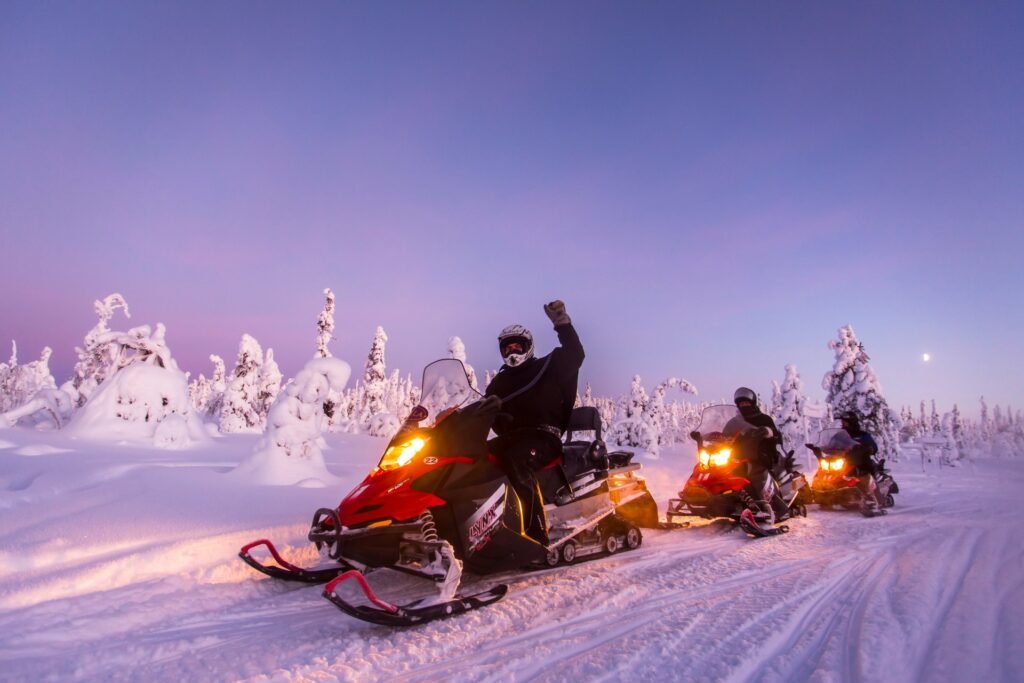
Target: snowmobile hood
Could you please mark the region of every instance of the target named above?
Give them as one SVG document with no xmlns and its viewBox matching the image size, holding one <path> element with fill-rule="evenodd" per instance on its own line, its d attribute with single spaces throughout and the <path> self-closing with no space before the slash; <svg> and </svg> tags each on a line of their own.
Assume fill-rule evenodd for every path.
<svg viewBox="0 0 1024 683">
<path fill-rule="evenodd" d="M 368 476 L 342 500 L 338 508 L 339 517 L 343 525 L 351 528 L 384 521 L 402 522 L 414 519 L 431 507 L 442 505 L 446 502 L 431 493 L 413 488 L 411 483 L 428 472 L 448 463 L 453 459 L 442 459 L 428 456 L 413 463 L 388 471 L 376 470 Z"/>
</svg>

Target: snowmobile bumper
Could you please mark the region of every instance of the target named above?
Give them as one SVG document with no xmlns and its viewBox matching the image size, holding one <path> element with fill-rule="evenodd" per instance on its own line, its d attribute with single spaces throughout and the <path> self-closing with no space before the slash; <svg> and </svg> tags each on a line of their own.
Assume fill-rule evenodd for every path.
<svg viewBox="0 0 1024 683">
<path fill-rule="evenodd" d="M 282 557 L 272 542 L 267 539 L 259 539 L 242 547 L 239 553 L 239 557 L 253 568 L 273 578 L 312 584 L 322 584 L 330 581 L 346 568 L 344 566 L 320 569 L 307 569 L 291 564 Z M 266 546 L 278 566 L 262 564 L 250 555 L 250 550 L 261 545 Z"/>
<path fill-rule="evenodd" d="M 428 601 L 419 601 L 402 606 L 389 603 L 376 596 L 361 573 L 353 570 L 340 575 L 325 586 L 323 596 L 340 610 L 355 618 L 375 624 L 393 627 L 404 627 L 418 625 L 441 618 L 449 617 L 492 604 L 502 599 L 507 592 L 509 586 L 502 584 L 469 596 L 457 597 L 451 600 L 432 603 Z M 371 605 L 356 605 L 345 600 L 335 593 L 336 586 L 349 579 L 356 580 Z"/>
</svg>

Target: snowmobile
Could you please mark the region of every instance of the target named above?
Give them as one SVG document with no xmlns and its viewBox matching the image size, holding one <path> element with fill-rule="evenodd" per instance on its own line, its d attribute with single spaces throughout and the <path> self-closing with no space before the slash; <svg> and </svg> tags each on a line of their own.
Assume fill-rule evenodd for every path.
<svg viewBox="0 0 1024 683">
<path fill-rule="evenodd" d="M 458 593 L 463 568 L 479 575 L 567 564 L 589 555 L 610 554 L 642 544 L 641 527 L 658 527 L 658 508 L 629 452 L 609 452 L 601 439 L 601 419 L 595 408 L 574 409 L 561 456 L 538 474 L 551 543 L 545 547 L 526 534 L 522 504 L 494 455 L 487 437 L 501 406 L 497 397 L 484 398 L 472 389 L 463 364 L 454 358 L 429 364 L 424 370 L 420 402 L 387 447 L 376 468 L 335 507 L 316 510 L 307 537 L 334 566 L 321 569 L 303 569 L 287 562 L 268 539 L 260 539 L 243 547 L 239 556 L 253 568 L 278 579 L 326 584 L 323 596 L 346 614 L 369 622 L 393 626 L 409 626 L 492 604 L 506 595 L 507 584 L 466 595 Z M 384 568 L 435 582 L 438 594 L 400 605 L 376 597 L 364 575 Z M 341 583 L 355 580 L 369 604 L 357 604 L 337 592 Z M 264 566 L 249 553 L 263 544 L 278 563 Z M 573 439 L 581 431 L 593 431 L 593 440 Z M 430 416 L 434 422 L 421 426 Z"/>
<path fill-rule="evenodd" d="M 843 429 L 829 429 L 821 432 L 815 444 L 805 444 L 817 457 L 819 466 L 811 484 L 812 501 L 827 509 L 836 504 L 848 509 L 859 509 L 866 517 L 886 513 L 885 509 L 893 506 L 895 502 L 893 495 L 899 492 L 898 486 L 888 470 L 884 469 L 885 459 L 877 463 L 877 474 L 873 476 L 858 469 L 855 465 L 859 450 L 865 447 L 856 441 Z M 877 508 L 866 503 L 864 487 L 877 504 Z"/>
<path fill-rule="evenodd" d="M 767 437 L 766 428 L 754 426 L 745 420 L 735 405 L 714 405 L 704 409 L 698 429 L 690 434 L 698 445 L 698 461 L 678 498 L 668 500 L 666 517 L 670 523 L 675 517 L 696 516 L 710 519 L 730 518 L 751 536 L 760 537 L 784 533 L 789 530 L 787 525 L 775 525 L 775 519 L 785 514 L 790 517 L 806 516 L 807 482 L 803 474 L 795 468 L 792 450 L 771 469 L 762 499 L 770 502 L 771 520 L 768 524 L 759 524 L 745 501 L 744 489 L 749 483 L 746 460 L 737 456 L 743 453 L 756 452 L 762 439 Z"/>
</svg>

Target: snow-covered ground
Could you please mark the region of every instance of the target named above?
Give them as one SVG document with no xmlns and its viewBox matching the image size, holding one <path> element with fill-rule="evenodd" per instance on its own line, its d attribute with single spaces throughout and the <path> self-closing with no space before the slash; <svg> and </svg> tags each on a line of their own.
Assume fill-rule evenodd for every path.
<svg viewBox="0 0 1024 683">
<path fill-rule="evenodd" d="M 225 474 L 253 450 L 257 436 L 234 434 L 192 451 L 147 450 L 74 441 L 64 433 L 0 430 L 0 680 L 310 680 L 462 680 L 999 681 L 1024 681 L 1024 526 L 1010 523 L 1019 507 L 1024 461 L 985 460 L 954 470 L 907 461 L 894 467 L 902 492 L 889 516 L 868 520 L 855 513 L 812 511 L 781 537 L 753 541 L 719 523 L 647 534 L 641 549 L 574 566 L 513 576 L 509 596 L 493 607 L 416 628 L 394 631 L 352 620 L 320 597 L 321 587 L 278 583 L 253 571 L 235 557 L 241 544 L 269 536 L 297 563 L 314 564 L 318 559 L 304 539 L 313 509 L 334 505 L 374 464 L 385 442 L 367 437 L 330 435 L 326 466 L 345 483 L 336 488 L 255 486 Z M 693 451 L 669 448 L 658 461 L 644 461 L 645 472 L 661 508 L 689 472 Z"/>
</svg>

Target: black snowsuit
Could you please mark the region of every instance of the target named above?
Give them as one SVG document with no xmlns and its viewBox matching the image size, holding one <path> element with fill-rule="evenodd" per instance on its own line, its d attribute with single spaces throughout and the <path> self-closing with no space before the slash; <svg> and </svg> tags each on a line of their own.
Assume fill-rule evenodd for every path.
<svg viewBox="0 0 1024 683">
<path fill-rule="evenodd" d="M 585 356 L 578 335 L 570 323 L 555 327 L 561 346 L 542 358 L 532 358 L 517 367 L 503 366 L 484 391 L 487 396 L 497 396 L 503 400 L 501 411 L 510 417 L 496 420 L 493 429 L 499 437 L 492 443 L 496 454 L 523 504 L 527 534 L 546 545 L 548 540 L 543 505 L 535 473 L 562 455 L 561 435 L 568 426 L 577 391 L 578 373 Z"/>
<path fill-rule="evenodd" d="M 764 490 L 770 471 L 775 467 L 779 456 L 777 448 L 781 446 L 783 442 L 781 433 L 771 417 L 760 411 L 756 405 L 739 409 L 743 417 L 748 423 L 757 427 L 769 427 L 773 435 L 767 438 L 761 437 L 757 439 L 757 446 L 750 445 L 745 450 L 756 450 L 752 453 L 745 453 L 747 464 L 747 478 L 751 481 L 745 489 L 747 494 L 756 502 L 768 502 L 774 509 L 777 518 L 786 510 L 785 502 L 777 495 L 770 501 L 763 501 Z"/>
<path fill-rule="evenodd" d="M 878 452 L 877 444 L 871 434 L 857 427 L 851 427 L 846 430 L 850 437 L 858 443 L 858 447 L 852 450 L 850 454 L 856 468 L 862 476 L 858 485 L 861 492 L 866 498 L 869 494 L 872 488 L 868 477 L 877 477 L 879 469 L 872 456 Z"/>
</svg>

